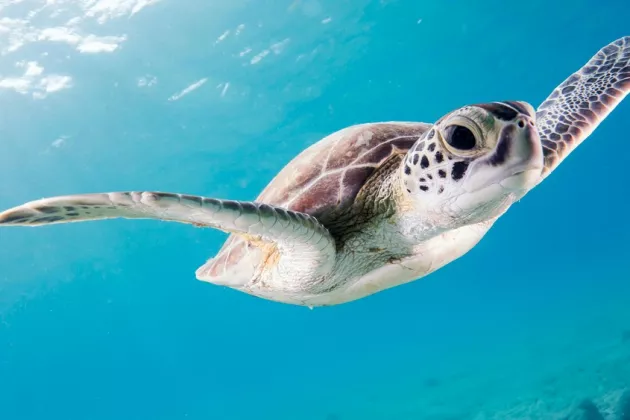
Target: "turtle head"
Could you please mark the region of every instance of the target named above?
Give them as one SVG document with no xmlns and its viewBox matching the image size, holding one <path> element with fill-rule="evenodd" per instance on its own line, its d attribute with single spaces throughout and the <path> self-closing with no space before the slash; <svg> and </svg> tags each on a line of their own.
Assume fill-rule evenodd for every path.
<svg viewBox="0 0 630 420">
<path fill-rule="evenodd" d="M 410 149 L 401 168 L 401 178 L 403 185 L 416 210 L 429 217 L 432 222 L 447 229 L 494 219 L 507 210 L 511 204 L 535 186 L 541 175 L 543 164 L 542 146 L 535 124 L 535 111 L 531 105 L 523 102 L 510 101 L 485 103 L 462 107 L 449 113 L 436 122 Z"/>
</svg>

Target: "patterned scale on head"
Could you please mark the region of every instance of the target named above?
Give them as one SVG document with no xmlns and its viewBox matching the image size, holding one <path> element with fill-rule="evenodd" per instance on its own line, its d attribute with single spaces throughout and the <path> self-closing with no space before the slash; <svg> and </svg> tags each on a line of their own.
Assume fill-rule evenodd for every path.
<svg viewBox="0 0 630 420">
<path fill-rule="evenodd" d="M 420 138 L 407 154 L 402 171 L 402 178 L 405 189 L 414 198 L 415 204 L 428 213 L 439 214 L 449 219 L 456 217 L 459 223 L 471 223 L 483 215 L 486 219 L 489 213 L 500 212 L 534 185 L 542 169 L 542 149 L 535 125 L 535 112 L 532 106 L 523 102 L 507 101 L 478 104 L 462 107 L 447 114 Z"/>
</svg>

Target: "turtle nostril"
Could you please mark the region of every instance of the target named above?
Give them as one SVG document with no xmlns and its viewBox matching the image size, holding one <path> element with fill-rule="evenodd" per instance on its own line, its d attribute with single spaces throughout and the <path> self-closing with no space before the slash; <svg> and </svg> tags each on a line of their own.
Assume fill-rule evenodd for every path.
<svg viewBox="0 0 630 420">
<path fill-rule="evenodd" d="M 532 127 L 536 126 L 532 118 L 524 117 L 525 116 L 521 116 L 517 118 L 516 123 L 518 127 L 522 129 L 526 127 L 528 125 Z"/>
</svg>

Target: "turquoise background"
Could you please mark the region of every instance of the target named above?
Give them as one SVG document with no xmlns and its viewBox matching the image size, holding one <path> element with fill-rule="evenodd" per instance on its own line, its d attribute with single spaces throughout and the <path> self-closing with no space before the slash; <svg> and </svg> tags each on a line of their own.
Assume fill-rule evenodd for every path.
<svg viewBox="0 0 630 420">
<path fill-rule="evenodd" d="M 543 183 L 512 208 L 471 253 L 425 279 L 345 305 L 313 310 L 270 302 L 194 280 L 194 270 L 217 252 L 226 234 L 181 224 L 123 220 L 0 230 L 0 420 L 156 419 L 453 420 L 560 418 L 582 398 L 592 398 L 606 415 L 630 381 L 630 236 L 627 150 L 630 101 L 626 101 Z M 393 120 L 435 121 L 446 112 L 469 103 L 507 99 L 526 100 L 537 106 L 562 81 L 588 61 L 604 45 L 630 33 L 630 5 L 625 1 L 436 2 L 404 0 L 57 1 L 26 0 L 16 4 L 0 0 L 0 209 L 42 197 L 75 193 L 127 190 L 156 190 L 251 200 L 292 157 L 327 134 L 356 123 Z"/>
</svg>

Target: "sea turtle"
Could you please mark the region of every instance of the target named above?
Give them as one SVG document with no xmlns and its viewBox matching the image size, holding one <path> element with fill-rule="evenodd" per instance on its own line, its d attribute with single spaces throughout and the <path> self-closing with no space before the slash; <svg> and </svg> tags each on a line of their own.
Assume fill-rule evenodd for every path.
<svg viewBox="0 0 630 420">
<path fill-rule="evenodd" d="M 276 175 L 255 201 L 236 201 L 162 192 L 118 192 L 61 196 L 33 201 L 0 213 L 0 226 L 34 226 L 113 218 L 144 218 L 166 220 L 219 229 L 231 233 L 217 255 L 195 271 L 198 279 L 275 301 L 312 307 L 346 303 L 428 275 L 471 250 L 508 208 L 548 176 L 587 137 L 630 91 L 630 37 L 623 37 L 602 48 L 589 62 L 557 87 L 537 109 L 522 101 L 490 102 L 464 106 L 448 113 L 433 124 L 414 122 L 379 122 L 350 126 L 328 136 L 303 151 Z"/>
</svg>

